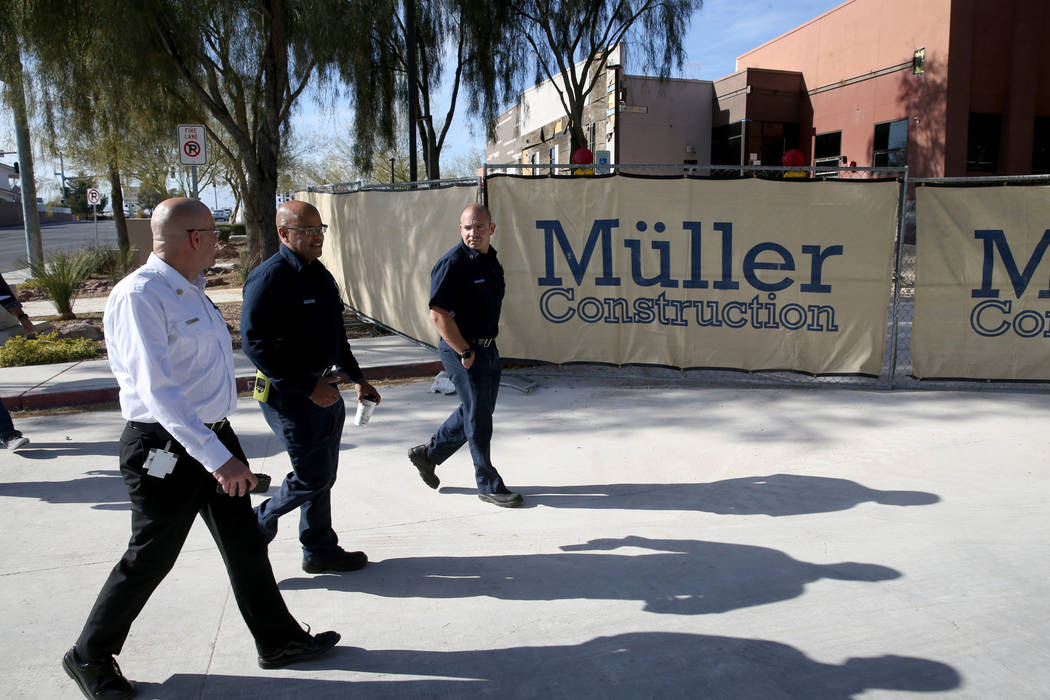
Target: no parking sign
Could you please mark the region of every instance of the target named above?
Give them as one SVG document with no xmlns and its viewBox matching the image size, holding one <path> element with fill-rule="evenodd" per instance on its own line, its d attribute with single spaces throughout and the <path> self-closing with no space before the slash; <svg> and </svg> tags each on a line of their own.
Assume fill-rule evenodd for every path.
<svg viewBox="0 0 1050 700">
<path fill-rule="evenodd" d="M 182 124 L 177 127 L 180 164 L 186 165 L 203 165 L 207 164 L 206 143 L 206 134 L 204 125 Z"/>
</svg>

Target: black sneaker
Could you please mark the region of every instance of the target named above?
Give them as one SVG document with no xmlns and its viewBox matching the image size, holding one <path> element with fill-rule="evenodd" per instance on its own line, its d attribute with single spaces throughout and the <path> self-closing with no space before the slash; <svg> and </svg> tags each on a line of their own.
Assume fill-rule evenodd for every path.
<svg viewBox="0 0 1050 700">
<path fill-rule="evenodd" d="M 62 666 L 70 678 L 74 680 L 87 699 L 92 700 L 118 700 L 132 697 L 135 693 L 135 686 L 125 678 L 112 655 L 100 661 L 83 661 L 77 653 L 74 646 L 63 656 Z"/>
<path fill-rule="evenodd" d="M 305 640 L 291 642 L 282 649 L 269 654 L 259 654 L 258 663 L 261 668 L 266 669 L 280 668 L 292 664 L 317 658 L 332 649 L 340 641 L 341 635 L 334 631 L 328 631 L 313 635 L 308 635 Z"/>
<path fill-rule="evenodd" d="M 360 551 L 349 552 L 340 550 L 336 553 L 322 557 L 312 558 L 303 557 L 302 568 L 306 573 L 322 573 L 327 571 L 340 572 L 348 572 L 358 570 L 364 567 L 368 561 L 367 555 Z"/>
<path fill-rule="evenodd" d="M 523 499 L 519 493 L 508 491 L 498 493 L 479 493 L 478 498 L 484 502 L 493 504 L 501 507 L 512 508 L 522 505 Z"/>
<path fill-rule="evenodd" d="M 438 488 L 440 481 L 435 472 L 437 466 L 428 456 L 428 447 L 425 443 L 411 448 L 408 452 L 408 456 L 413 465 L 417 468 L 420 476 L 427 486 L 433 489 Z"/>
</svg>

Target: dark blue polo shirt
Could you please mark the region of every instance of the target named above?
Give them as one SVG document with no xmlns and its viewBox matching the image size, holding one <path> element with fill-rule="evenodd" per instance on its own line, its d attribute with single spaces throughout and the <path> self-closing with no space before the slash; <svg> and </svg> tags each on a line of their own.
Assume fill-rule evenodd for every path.
<svg viewBox="0 0 1050 700">
<path fill-rule="evenodd" d="M 494 248 L 490 246 L 488 254 L 482 254 L 460 242 L 437 261 L 431 272 L 431 293 L 429 305 L 438 307 L 450 312 L 465 339 L 497 337 L 501 305 L 505 290 L 504 272 Z"/>
<path fill-rule="evenodd" d="M 364 378 L 346 337 L 342 316 L 343 305 L 334 278 L 320 262 L 316 260 L 307 265 L 287 246 L 281 245 L 278 251 L 250 273 L 244 285 L 241 322 L 242 346 L 246 355 L 272 382 L 279 392 L 310 395 L 319 375 L 330 366 L 337 365 L 357 383 Z"/>
</svg>

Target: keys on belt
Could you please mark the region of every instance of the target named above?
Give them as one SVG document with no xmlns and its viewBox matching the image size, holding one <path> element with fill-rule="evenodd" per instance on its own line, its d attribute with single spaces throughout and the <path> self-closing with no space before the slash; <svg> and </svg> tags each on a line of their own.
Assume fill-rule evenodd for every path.
<svg viewBox="0 0 1050 700">
<path fill-rule="evenodd" d="M 495 342 L 495 338 L 467 338 L 468 342 L 472 345 L 482 348 L 487 348 Z"/>
</svg>

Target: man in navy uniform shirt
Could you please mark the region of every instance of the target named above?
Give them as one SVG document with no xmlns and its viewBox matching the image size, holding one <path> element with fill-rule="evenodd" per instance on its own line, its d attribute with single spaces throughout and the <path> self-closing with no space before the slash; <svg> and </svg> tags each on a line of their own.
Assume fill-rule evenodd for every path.
<svg viewBox="0 0 1050 700">
<path fill-rule="evenodd" d="M 460 218 L 461 242 L 439 259 L 431 271 L 430 317 L 441 337 L 438 347 L 440 357 L 461 402 L 429 442 L 409 449 L 409 458 L 426 484 L 436 489 L 440 482 L 434 470 L 466 442 L 474 463 L 479 499 L 503 507 L 516 507 L 522 504 L 522 496 L 508 489 L 491 461 L 490 446 L 493 427 L 492 417 L 498 393 L 501 373 L 501 361 L 495 341 L 505 287 L 504 274 L 495 249 L 490 244 L 495 228 L 487 207 L 474 203 L 464 209 Z"/>
<path fill-rule="evenodd" d="M 277 211 L 277 227 L 281 245 L 278 252 L 254 269 L 244 284 L 241 327 L 244 352 L 270 381 L 269 397 L 261 405 L 265 419 L 288 452 L 294 470 L 285 479 L 278 494 L 255 508 L 260 529 L 268 543 L 276 536 L 279 516 L 300 509 L 299 537 L 303 551 L 302 569 L 309 573 L 356 570 L 366 565 L 368 557 L 361 551 L 346 552 L 339 545 L 331 520 L 331 489 L 336 479 L 345 408 L 337 384 L 352 381 L 359 401 L 366 398 L 379 402 L 379 394 L 365 379 L 348 343 L 342 317 L 343 306 L 335 280 L 319 260 L 326 228 L 318 211 L 309 203 L 294 200 L 283 203 Z"/>
</svg>

